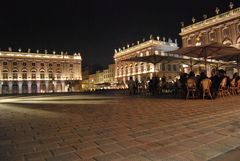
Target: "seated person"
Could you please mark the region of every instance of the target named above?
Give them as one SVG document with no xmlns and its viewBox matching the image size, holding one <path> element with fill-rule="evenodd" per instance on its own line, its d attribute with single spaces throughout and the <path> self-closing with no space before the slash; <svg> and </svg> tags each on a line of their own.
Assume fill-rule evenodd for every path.
<svg viewBox="0 0 240 161">
<path fill-rule="evenodd" d="M 203 79 L 201 82 L 201 86 L 203 94 L 203 98 L 204 100 L 205 96 L 210 96 L 208 97 L 212 98 L 211 89 L 212 83 L 211 79 L 207 78 Z"/>
</svg>

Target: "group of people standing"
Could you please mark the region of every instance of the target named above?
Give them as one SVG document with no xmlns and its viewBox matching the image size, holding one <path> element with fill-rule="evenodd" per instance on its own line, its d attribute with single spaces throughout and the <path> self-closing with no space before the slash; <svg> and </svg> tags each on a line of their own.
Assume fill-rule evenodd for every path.
<svg viewBox="0 0 240 161">
<path fill-rule="evenodd" d="M 132 95 L 138 94 L 147 95 L 158 95 L 165 89 L 170 89 L 171 86 L 171 90 L 173 85 L 172 83 L 167 82 L 166 77 L 162 77 L 160 81 L 160 78 L 156 76 L 153 76 L 152 79 L 148 78 L 146 80 L 142 80 L 140 83 L 136 78 L 135 82 L 131 76 L 127 83 L 128 84 L 129 94 Z"/>
</svg>

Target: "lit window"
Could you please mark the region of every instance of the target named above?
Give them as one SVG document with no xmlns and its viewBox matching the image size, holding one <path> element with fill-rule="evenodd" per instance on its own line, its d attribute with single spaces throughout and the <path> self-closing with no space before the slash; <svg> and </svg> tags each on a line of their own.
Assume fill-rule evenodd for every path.
<svg viewBox="0 0 240 161">
<path fill-rule="evenodd" d="M 224 38 L 229 36 L 230 32 L 229 34 L 229 28 L 225 28 L 224 30 L 223 28 L 223 34 Z"/>
<path fill-rule="evenodd" d="M 18 75 L 15 71 L 13 74 L 13 79 L 18 79 Z"/>
<path fill-rule="evenodd" d="M 32 72 L 32 79 L 36 79 L 36 73 L 34 72 Z"/>
<path fill-rule="evenodd" d="M 172 65 L 168 64 L 168 71 L 169 71 L 173 70 L 171 68 L 171 66 Z"/>
<path fill-rule="evenodd" d="M 150 71 L 150 64 L 148 62 L 147 67 L 147 71 Z"/>
<path fill-rule="evenodd" d="M 22 75 L 22 79 L 27 79 L 27 72 L 23 72 Z"/>
<path fill-rule="evenodd" d="M 175 63 L 173 66 L 173 70 L 176 71 L 177 71 L 177 65 Z"/>
<path fill-rule="evenodd" d="M 3 73 L 3 79 L 8 79 L 8 73 Z"/>
<path fill-rule="evenodd" d="M 53 74 L 51 73 L 49 73 L 49 79 L 53 79 Z"/>
<path fill-rule="evenodd" d="M 142 62 L 141 67 L 141 72 L 144 72 L 144 64 Z"/>
<path fill-rule="evenodd" d="M 162 64 L 162 71 L 165 71 L 165 64 Z"/>
<path fill-rule="evenodd" d="M 57 79 L 61 79 L 61 74 L 59 72 L 57 75 Z"/>
<path fill-rule="evenodd" d="M 209 37 L 210 41 L 215 41 L 216 40 L 216 36 L 215 32 L 210 32 Z"/>
<path fill-rule="evenodd" d="M 128 67 L 125 67 L 125 74 L 128 74 Z"/>
<path fill-rule="evenodd" d="M 138 73 L 138 64 L 136 64 L 135 67 L 135 72 Z"/>
<path fill-rule="evenodd" d="M 41 72 L 40 75 L 40 79 L 45 79 L 45 75 L 44 72 Z"/>
</svg>

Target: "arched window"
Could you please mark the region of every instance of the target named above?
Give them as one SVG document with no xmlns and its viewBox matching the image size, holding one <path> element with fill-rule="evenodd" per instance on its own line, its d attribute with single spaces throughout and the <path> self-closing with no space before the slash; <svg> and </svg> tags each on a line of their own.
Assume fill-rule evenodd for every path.
<svg viewBox="0 0 240 161">
<path fill-rule="evenodd" d="M 162 67 L 162 71 L 165 71 L 166 70 L 165 65 L 163 62 Z"/>
<path fill-rule="evenodd" d="M 144 71 L 144 63 L 141 63 L 141 73 L 145 72 Z"/>
<path fill-rule="evenodd" d="M 18 70 L 17 69 L 13 69 L 13 79 L 18 79 Z"/>
<path fill-rule="evenodd" d="M 31 77 L 32 79 L 36 79 L 36 69 L 32 69 L 31 72 Z"/>
<path fill-rule="evenodd" d="M 22 79 L 27 79 L 27 70 L 26 69 L 22 69 Z"/>
<path fill-rule="evenodd" d="M 40 71 L 40 79 L 45 79 L 45 72 L 44 71 Z"/>
<path fill-rule="evenodd" d="M 147 71 L 150 71 L 151 68 L 149 67 L 151 67 L 149 62 L 147 65 Z"/>
<path fill-rule="evenodd" d="M 57 71 L 57 78 L 58 80 L 61 79 L 61 71 Z"/>
<path fill-rule="evenodd" d="M 135 64 L 135 72 L 137 75 L 138 71 L 138 64 Z"/>
<path fill-rule="evenodd" d="M 124 70 L 122 65 L 121 69 L 120 74 L 123 75 L 123 70 Z"/>
<path fill-rule="evenodd" d="M 8 69 L 3 69 L 2 74 L 3 79 L 8 79 Z"/>
<path fill-rule="evenodd" d="M 127 76 L 128 72 L 128 66 L 126 66 L 125 69 L 125 73 Z"/>
<path fill-rule="evenodd" d="M 230 29 L 227 27 L 223 29 L 223 37 L 226 38 L 230 36 Z"/>
<path fill-rule="evenodd" d="M 193 42 L 192 43 L 192 38 L 191 37 L 187 39 L 187 46 L 192 46 Z"/>
<path fill-rule="evenodd" d="M 215 31 L 211 31 L 209 34 L 209 40 L 212 41 L 216 41 L 216 32 Z"/>
<path fill-rule="evenodd" d="M 118 66 L 117 69 L 116 77 L 117 76 L 121 75 L 120 74 L 120 71 Z"/>
<path fill-rule="evenodd" d="M 130 68 L 130 75 L 134 74 L 133 73 L 133 65 L 131 63 Z"/>
<path fill-rule="evenodd" d="M 53 71 L 51 70 L 48 71 L 49 77 L 48 75 L 49 79 L 53 79 L 54 78 L 53 75 Z"/>
</svg>

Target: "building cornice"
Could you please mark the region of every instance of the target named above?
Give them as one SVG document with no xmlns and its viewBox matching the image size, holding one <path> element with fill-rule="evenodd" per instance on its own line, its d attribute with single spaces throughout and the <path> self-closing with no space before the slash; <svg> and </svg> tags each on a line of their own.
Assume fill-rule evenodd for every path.
<svg viewBox="0 0 240 161">
<path fill-rule="evenodd" d="M 115 52 L 114 57 L 115 58 L 127 55 L 131 53 L 137 52 L 148 48 L 157 46 L 166 45 L 174 47 L 177 47 L 177 44 L 172 42 L 168 42 L 155 40 L 150 40 L 142 43 L 128 48 L 120 51 L 119 52 Z"/>
<path fill-rule="evenodd" d="M 80 54 L 68 55 L 58 55 L 50 54 L 34 53 L 17 52 L 5 51 L 0 51 L 0 58 L 5 58 L 3 57 L 12 58 L 26 58 L 31 59 L 29 58 L 36 59 L 54 59 L 61 60 L 65 59 L 74 60 L 82 60 L 82 59 Z"/>
<path fill-rule="evenodd" d="M 235 19 L 240 18 L 240 7 L 229 11 L 222 14 L 217 15 L 213 17 L 207 19 L 203 21 L 198 22 L 188 26 L 184 27 L 181 29 L 181 33 L 178 35 L 182 36 L 193 33 L 194 32 L 201 30 L 205 28 L 207 28 L 211 26 L 214 26 L 218 24 L 223 24 L 221 23 L 226 22 Z"/>
</svg>

